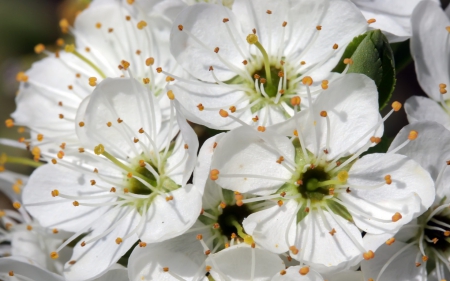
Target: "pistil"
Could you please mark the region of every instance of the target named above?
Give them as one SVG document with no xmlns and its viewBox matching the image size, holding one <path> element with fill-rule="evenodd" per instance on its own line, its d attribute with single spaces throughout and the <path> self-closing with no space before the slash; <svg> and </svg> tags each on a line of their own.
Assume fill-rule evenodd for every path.
<svg viewBox="0 0 450 281">
<path fill-rule="evenodd" d="M 263 56 L 265 70 L 266 76 L 267 81 L 269 86 L 272 86 L 273 82 L 271 76 L 270 66 L 269 57 L 266 51 L 263 46 L 259 43 L 258 38 L 258 36 L 254 34 L 249 34 L 247 37 L 247 42 L 254 45 L 259 49 Z"/>
</svg>

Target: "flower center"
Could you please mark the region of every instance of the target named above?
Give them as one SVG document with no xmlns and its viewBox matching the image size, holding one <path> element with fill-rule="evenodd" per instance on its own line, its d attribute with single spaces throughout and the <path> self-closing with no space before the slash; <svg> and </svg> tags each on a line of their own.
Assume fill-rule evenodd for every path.
<svg viewBox="0 0 450 281">
<path fill-rule="evenodd" d="M 433 248 L 437 250 L 445 251 L 450 248 L 450 218 L 446 216 L 436 215 L 432 219 L 428 221 L 427 225 L 424 230 L 425 237 L 428 246 Z"/>
<path fill-rule="evenodd" d="M 331 176 L 326 172 L 325 173 L 324 167 L 319 166 L 317 167 L 311 168 L 301 175 L 299 179 L 298 183 L 300 183 L 298 187 L 298 191 L 304 199 L 309 199 L 313 202 L 318 201 L 322 201 L 323 197 L 330 194 L 330 188 L 332 191 L 333 185 L 327 185 L 327 181 L 331 180 Z"/>
<path fill-rule="evenodd" d="M 222 210 L 222 214 L 218 216 L 218 223 L 220 227 L 222 234 L 226 236 L 229 239 L 231 239 L 233 233 L 239 235 L 242 230 L 242 223 L 244 219 L 252 213 L 249 208 L 245 205 L 240 206 L 234 205 L 228 205 Z"/>
<path fill-rule="evenodd" d="M 263 63 L 263 65 L 260 69 L 255 71 L 253 75 L 254 79 L 259 79 L 260 83 L 264 84 L 264 89 L 266 93 L 269 97 L 276 97 L 278 92 L 278 87 L 280 79 L 283 77 L 283 71 L 279 68 L 273 65 L 270 65 L 269 70 L 270 68 L 270 77 L 271 81 L 268 81 L 269 77 L 268 78 L 266 73 L 265 66 Z M 264 97 L 262 94 L 261 95 Z"/>
<path fill-rule="evenodd" d="M 147 195 L 151 194 L 152 192 L 145 184 L 135 178 L 129 178 L 131 179 L 127 179 L 129 192 L 136 194 Z M 139 166 L 133 170 L 142 175 L 146 178 L 146 180 L 150 185 L 155 186 L 157 185 L 157 181 L 155 177 L 149 170 L 144 167 L 140 166 Z M 157 168 L 152 165 L 152 166 L 159 175 Z M 146 165 L 151 165 L 150 163 L 146 162 L 143 163 Z"/>
</svg>

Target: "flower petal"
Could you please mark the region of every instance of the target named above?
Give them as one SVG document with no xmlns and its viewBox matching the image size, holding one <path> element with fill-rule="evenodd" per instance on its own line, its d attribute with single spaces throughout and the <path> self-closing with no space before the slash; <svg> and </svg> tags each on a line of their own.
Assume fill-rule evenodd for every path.
<svg viewBox="0 0 450 281">
<path fill-rule="evenodd" d="M 19 280 L 24 280 L 21 278 L 26 278 L 26 280 L 35 280 L 58 281 L 62 281 L 65 279 L 63 277 L 56 274 L 50 272 L 34 264 L 30 261 L 25 258 L 19 257 L 4 257 L 0 259 L 0 278 L 5 280 L 10 279 L 9 273 L 12 271 L 15 277 Z"/>
<path fill-rule="evenodd" d="M 144 225 L 139 234 L 139 238 L 144 242 L 151 243 L 167 240 L 182 234 L 186 231 L 194 224 L 200 213 L 202 204 L 202 195 L 194 185 L 189 184 L 184 187 L 177 189 L 169 194 L 174 198 L 171 200 L 167 201 L 165 197 L 161 195 L 156 196 L 152 202 L 146 215 L 146 220 Z"/>
<path fill-rule="evenodd" d="M 288 268 L 287 268 L 285 272 L 285 274 L 281 275 L 282 274 L 277 274 L 270 280 L 273 281 L 322 281 L 324 280 L 322 276 L 314 270 L 310 270 L 306 275 L 301 275 L 299 272 L 302 267 L 298 266 L 292 266 Z"/>
<path fill-rule="evenodd" d="M 245 230 L 247 234 L 251 235 L 257 244 L 274 253 L 282 253 L 288 251 L 289 247 L 289 241 L 293 241 L 295 236 L 295 220 L 297 213 L 297 203 L 293 200 L 289 200 L 281 206 L 276 205 L 261 211 L 256 212 L 244 219 L 243 224 Z"/>
<path fill-rule="evenodd" d="M 128 276 L 128 272 L 127 268 L 124 267 L 117 264 L 116 264 L 109 268 L 107 272 L 101 276 L 92 280 L 93 281 L 122 281 L 127 280 Z"/>
<path fill-rule="evenodd" d="M 408 121 L 411 123 L 422 121 L 433 121 L 442 124 L 445 128 L 450 129 L 450 116 L 437 102 L 425 97 L 417 96 L 412 96 L 406 101 L 404 105 L 405 111 L 407 115 Z"/>
<path fill-rule="evenodd" d="M 348 182 L 350 186 L 355 186 L 348 192 L 340 193 L 338 198 L 349 208 L 349 211 L 352 215 L 356 225 L 364 231 L 375 234 L 392 231 L 396 231 L 403 225 L 407 223 L 422 213 L 430 207 L 434 200 L 435 193 L 434 188 L 434 184 L 428 172 L 421 167 L 418 163 L 402 155 L 396 154 L 369 154 L 356 161 L 354 165 L 350 168 Z M 392 184 L 387 184 L 385 178 L 388 174 L 391 178 Z M 393 218 L 393 217 L 398 212 L 401 216 L 399 220 Z"/>
<path fill-rule="evenodd" d="M 450 86 L 450 76 L 448 64 L 450 54 L 448 50 L 448 32 L 445 27 L 450 26 L 450 20 L 445 14 L 439 4 L 431 1 L 423 1 L 417 5 L 411 17 L 413 35 L 411 41 L 411 50 L 415 63 L 419 83 L 426 93 L 433 99 L 439 101 L 440 97 L 439 84 L 444 83 Z M 445 99 L 448 99 L 449 95 L 445 94 Z"/>
<path fill-rule="evenodd" d="M 285 137 L 268 134 L 264 132 L 258 132 L 254 129 L 246 126 L 243 126 L 227 133 L 221 140 L 217 147 L 212 160 L 211 168 L 216 169 L 220 172 L 217 183 L 224 188 L 243 193 L 251 193 L 257 195 L 267 195 L 274 192 L 292 177 L 292 172 L 282 165 L 275 162 L 282 156 L 287 160 L 293 162 L 295 151 L 294 147 L 289 139 Z M 270 141 L 263 141 L 262 137 Z"/>
</svg>

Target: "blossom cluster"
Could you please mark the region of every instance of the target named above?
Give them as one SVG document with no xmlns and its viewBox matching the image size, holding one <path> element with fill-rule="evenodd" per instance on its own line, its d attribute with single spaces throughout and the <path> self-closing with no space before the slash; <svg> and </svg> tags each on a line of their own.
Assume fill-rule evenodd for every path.
<svg viewBox="0 0 450 281">
<path fill-rule="evenodd" d="M 95 0 L 78 15 L 73 25 L 63 19 L 60 23 L 61 31 L 74 38 L 74 44 L 59 39 L 54 53 L 41 44 L 35 47 L 36 53 L 47 56 L 16 76 L 20 86 L 16 99 L 17 109 L 6 122 L 7 127 L 20 126 L 29 135 L 17 141 L 0 139 L 0 144 L 29 149 L 34 159 L 18 159 L 2 153 L 0 160 L 0 189 L 13 203 L 14 210 L 1 210 L 0 280 L 214 280 L 331 281 L 450 280 L 450 189 L 445 180 L 450 177 L 450 105 L 446 87 L 450 82 L 449 58 L 450 14 L 437 1 L 363 0 L 213 0 L 209 1 L 171 0 Z M 382 117 L 379 110 L 387 103 L 395 83 L 395 71 L 389 43 L 401 42 L 409 39 L 420 85 L 430 98 L 414 96 L 404 103 L 389 101 L 390 111 Z M 385 142 L 384 127 L 404 109 L 410 121 L 383 151 L 378 149 Z M 3 169 L 10 161 L 37 166 L 29 177 Z M 209 139 L 199 141 L 194 125 L 214 132 Z M 370 74 L 381 70 L 379 78 Z"/>
</svg>

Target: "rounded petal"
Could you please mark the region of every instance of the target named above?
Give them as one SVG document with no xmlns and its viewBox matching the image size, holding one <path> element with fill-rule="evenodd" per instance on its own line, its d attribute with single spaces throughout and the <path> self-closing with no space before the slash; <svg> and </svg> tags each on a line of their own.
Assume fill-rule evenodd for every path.
<svg viewBox="0 0 450 281">
<path fill-rule="evenodd" d="M 139 223 L 140 216 L 132 207 L 113 208 L 98 219 L 92 231 L 81 239 L 87 244 L 84 247 L 80 242 L 74 247 L 72 258 L 65 266 L 64 275 L 67 280 L 86 280 L 91 278 L 98 277 L 103 274 L 106 270 L 117 262 L 133 245 L 138 239 L 137 235 L 132 233 Z M 124 238 L 120 243 L 116 243 L 118 238 Z M 125 239 L 125 238 L 129 233 L 131 235 Z"/>
<path fill-rule="evenodd" d="M 411 18 L 413 35 L 411 41 L 411 49 L 415 64 L 419 83 L 426 93 L 433 99 L 439 101 L 440 97 L 439 84 L 444 83 L 450 86 L 450 78 L 449 65 L 450 55 L 448 47 L 448 32 L 445 27 L 450 26 L 450 20 L 446 15 L 438 3 L 430 1 L 422 1 L 417 6 L 413 13 Z M 448 99 L 449 95 L 446 94 L 445 98 Z"/>
<path fill-rule="evenodd" d="M 179 280 L 171 275 L 175 275 L 187 281 L 197 281 L 200 276 L 204 276 L 206 272 L 204 264 L 206 257 L 204 250 L 200 242 L 196 239 L 197 234 L 202 234 L 204 242 L 212 235 L 208 229 L 204 229 L 203 231 L 189 232 L 177 237 L 159 243 L 149 244 L 145 247 L 136 247 L 131 254 L 128 265 L 129 271 L 129 281 L 154 280 L 172 281 Z M 192 226 L 195 228 L 205 226 L 201 223 L 197 222 Z M 167 267 L 169 271 L 166 272 L 162 269 Z"/>
<path fill-rule="evenodd" d="M 101 276 L 92 280 L 93 281 L 123 281 L 128 280 L 128 272 L 127 268 L 124 267 L 117 264 L 115 264 L 104 274 Z"/>
<path fill-rule="evenodd" d="M 207 265 L 211 266 L 211 270 L 210 273 L 215 280 L 220 281 L 230 280 L 231 281 L 249 281 L 247 280 L 261 281 L 265 280 L 269 281 L 278 272 L 285 268 L 285 265 L 279 256 L 263 249 L 257 248 L 252 248 L 248 245 L 244 244 L 240 244 L 225 249 L 208 257 L 206 261 Z M 252 277 L 252 272 L 254 269 L 254 274 Z"/>
<path fill-rule="evenodd" d="M 210 66 L 214 66 L 214 72 L 218 79 L 222 81 L 228 80 L 238 75 L 238 71 L 242 72 L 244 68 L 242 61 L 247 58 L 241 56 L 239 51 L 233 43 L 234 40 L 241 50 L 248 50 L 248 44 L 243 40 L 246 36 L 240 32 L 240 27 L 235 17 L 228 8 L 218 5 L 211 5 L 204 3 L 200 3 L 186 8 L 180 12 L 174 22 L 171 33 L 171 52 L 179 64 L 189 73 L 202 81 L 215 82 L 214 78 L 209 70 Z M 230 25 L 233 32 L 229 32 L 226 25 Z M 228 18 L 230 22 L 224 23 L 223 18 Z M 230 39 L 232 35 L 236 39 Z M 219 50 L 215 52 L 217 46 Z"/>
<path fill-rule="evenodd" d="M 157 195 L 150 205 L 143 228 L 140 232 L 139 238 L 144 242 L 151 243 L 163 241 L 181 235 L 186 231 L 194 224 L 200 213 L 202 204 L 202 195 L 194 185 L 188 184 L 187 186 L 177 189 L 169 194 L 174 197 L 172 200 L 168 201 L 165 196 Z"/>
<path fill-rule="evenodd" d="M 267 195 L 273 193 L 292 177 L 292 172 L 283 165 L 276 162 L 282 155 L 287 160 L 293 162 L 295 151 L 294 147 L 288 138 L 257 131 L 251 127 L 243 126 L 227 133 L 218 144 L 213 157 L 211 168 L 216 169 L 220 172 L 217 183 L 224 188 L 243 193 L 251 193 L 257 195 Z"/>
<path fill-rule="evenodd" d="M 285 274 L 281 275 L 280 273 L 276 274 L 271 280 L 272 281 L 324 281 L 323 277 L 320 274 L 313 270 L 311 270 L 305 275 L 301 275 L 299 272 L 302 267 L 298 266 L 292 266 L 288 268 L 287 268 L 285 272 Z"/>
<path fill-rule="evenodd" d="M 373 259 L 361 262 L 361 269 L 364 275 L 364 280 L 368 280 L 369 278 L 373 278 L 373 280 L 387 280 L 410 281 L 418 281 L 427 280 L 426 275 L 426 265 L 416 266 L 416 259 L 420 254 L 419 249 L 417 245 L 404 243 L 399 241 L 397 241 L 390 245 L 384 244 L 375 252 L 375 256 Z M 379 276 L 381 270 L 387 263 L 388 265 L 384 272 Z"/>
<path fill-rule="evenodd" d="M 34 264 L 30 261 L 25 258 L 13 257 L 5 257 L 0 259 L 0 278 L 7 280 L 11 278 L 8 274 L 12 271 L 15 277 L 20 281 L 22 276 L 28 280 L 35 280 L 58 281 L 63 281 L 64 279 L 63 277 L 46 270 Z"/>
<path fill-rule="evenodd" d="M 313 209 L 310 213 L 297 224 L 297 236 L 294 244 L 299 251 L 295 256 L 292 252 L 292 257 L 298 260 L 302 260 L 316 270 L 322 273 L 341 271 L 355 265 L 363 258 L 361 250 L 363 243 L 361 233 L 353 223 L 336 214 L 331 214 L 327 211 L 320 212 Z M 359 245 L 355 245 L 355 240 Z"/>
<path fill-rule="evenodd" d="M 294 200 L 290 200 L 281 206 L 276 205 L 261 211 L 256 212 L 250 215 L 242 222 L 246 233 L 252 236 L 257 245 L 261 245 L 262 247 L 275 253 L 282 253 L 288 251 L 289 247 L 289 241 L 294 240 L 296 227 L 295 226 L 295 221 L 297 214 L 297 204 Z"/>
<path fill-rule="evenodd" d="M 67 231 L 76 232 L 80 229 L 80 226 L 86 226 L 93 223 L 106 212 L 107 207 L 90 207 L 81 205 L 76 207 L 72 204 L 73 200 L 56 197 L 52 197 L 52 191 L 56 189 L 62 194 L 73 196 L 80 196 L 92 194 L 92 187 L 90 183 L 90 179 L 82 173 L 63 167 L 60 165 L 47 164 L 40 167 L 33 172 L 28 183 L 23 192 L 23 204 L 27 210 L 43 227 L 54 228 L 60 228 Z M 103 203 L 111 201 L 112 197 L 91 199 L 88 203 Z M 104 194 L 109 192 L 100 192 L 98 195 Z"/>
<path fill-rule="evenodd" d="M 442 108 L 440 104 L 433 100 L 425 97 L 417 96 L 412 96 L 405 102 L 404 106 L 407 116 L 409 123 L 413 123 L 421 121 L 433 121 L 442 124 L 445 128 L 450 129 L 450 115 Z"/>
<path fill-rule="evenodd" d="M 160 110 L 153 97 L 152 93 L 141 84 L 131 78 L 109 78 L 98 84 L 94 91 L 84 111 L 79 111 L 77 119 L 84 122 L 86 125 L 78 130 L 86 130 L 87 139 L 82 139 L 81 142 L 92 148 L 99 144 L 103 144 L 105 148 L 109 153 L 119 156 L 123 159 L 130 157 L 137 156 L 142 150 L 142 146 L 154 149 L 151 145 L 147 137 L 138 133 L 141 127 L 154 140 L 158 135 L 160 130 L 161 118 Z M 140 140 L 136 143 L 132 141 L 134 137 Z M 79 134 L 80 138 L 85 134 Z"/>
<path fill-rule="evenodd" d="M 364 231 L 375 234 L 396 231 L 403 225 L 407 223 L 422 213 L 430 207 L 434 200 L 435 195 L 434 184 L 429 173 L 416 162 L 403 155 L 395 154 L 369 154 L 356 161 L 354 165 L 350 168 L 348 182 L 351 192 L 340 193 L 338 197 L 348 209 L 352 215 L 356 225 Z M 391 178 L 391 183 L 387 184 L 385 178 L 388 174 Z M 401 215 L 399 219 L 397 213 Z M 394 219 L 394 214 L 398 219 Z"/>
</svg>

